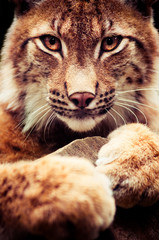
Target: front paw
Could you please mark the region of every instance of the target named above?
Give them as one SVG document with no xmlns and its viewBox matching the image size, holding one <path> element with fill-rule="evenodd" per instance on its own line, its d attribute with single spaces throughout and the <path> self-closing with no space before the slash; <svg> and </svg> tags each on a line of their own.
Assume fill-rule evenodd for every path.
<svg viewBox="0 0 159 240">
<path fill-rule="evenodd" d="M 108 227 L 111 223 L 113 219 L 115 211 L 115 203 L 109 186 L 110 184 L 107 178 L 103 174 L 99 173 L 93 165 L 87 161 L 82 159 L 70 158 L 55 156 L 50 155 L 30 164 L 26 163 L 22 163 L 19 173 L 16 164 L 12 169 L 11 179 L 14 180 L 14 187 L 16 184 L 16 189 L 17 195 L 14 202 L 14 209 L 10 209 L 13 205 L 8 202 L 8 205 L 3 207 L 10 211 L 10 222 L 12 213 L 13 219 L 19 220 L 20 225 L 30 232 L 37 234 L 43 235 L 49 239 L 82 239 L 95 239 L 98 235 L 100 231 Z M 17 182 L 23 180 L 23 182 Z"/>
<path fill-rule="evenodd" d="M 110 134 L 108 138 L 109 142 L 101 148 L 99 154 L 99 158 L 96 163 L 97 168 L 100 172 L 104 172 L 110 179 L 114 195 L 117 205 L 128 208 L 133 206 L 137 204 L 146 205 L 151 205 L 159 199 L 159 137 L 148 129 L 146 126 L 139 124 L 132 124 L 121 127 Z"/>
</svg>

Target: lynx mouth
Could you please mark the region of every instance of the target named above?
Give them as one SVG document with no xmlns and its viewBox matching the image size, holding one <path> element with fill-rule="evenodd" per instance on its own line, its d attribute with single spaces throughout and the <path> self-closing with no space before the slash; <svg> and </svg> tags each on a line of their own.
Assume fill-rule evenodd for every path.
<svg viewBox="0 0 159 240">
<path fill-rule="evenodd" d="M 77 119 L 81 120 L 79 119 L 84 119 L 93 118 L 93 119 L 102 115 L 105 115 L 111 108 L 113 104 L 111 104 L 111 106 L 107 107 L 109 106 L 101 106 L 97 108 L 91 109 L 74 109 L 76 110 L 68 109 L 63 109 L 56 107 L 56 111 L 55 109 L 56 114 L 70 119 L 71 118 Z"/>
<path fill-rule="evenodd" d="M 92 109 L 86 110 L 73 110 L 69 112 L 67 111 L 56 111 L 56 113 L 59 119 L 63 121 L 68 127 L 74 131 L 79 132 L 85 132 L 93 130 L 96 126 L 99 123 L 107 116 L 107 112 L 111 109 L 111 105 L 109 108 L 104 106 L 101 107 L 97 109 L 99 110 L 95 109 L 91 110 Z"/>
</svg>

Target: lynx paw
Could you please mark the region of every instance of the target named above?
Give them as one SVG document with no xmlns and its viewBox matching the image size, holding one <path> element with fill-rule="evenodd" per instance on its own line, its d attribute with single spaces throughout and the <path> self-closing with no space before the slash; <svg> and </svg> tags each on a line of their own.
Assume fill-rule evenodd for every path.
<svg viewBox="0 0 159 240">
<path fill-rule="evenodd" d="M 69 238 L 80 239 L 93 239 L 97 237 L 99 232 L 109 226 L 113 219 L 115 211 L 115 205 L 109 185 L 110 185 L 107 177 L 97 171 L 95 167 L 91 165 L 88 161 L 81 159 L 68 158 L 56 156 L 57 157 L 48 156 L 43 159 L 36 161 L 31 164 L 26 163 L 22 164 L 20 173 L 17 174 L 25 175 L 24 180 L 25 183 L 21 183 L 22 188 L 22 192 L 19 191 L 14 201 L 14 205 L 9 203 L 4 207 L 10 211 L 10 218 L 12 213 L 16 220 L 16 216 L 21 225 L 25 227 L 28 231 L 46 236 L 49 239 L 65 239 Z M 15 178 L 14 185 L 20 186 L 17 177 L 13 176 L 17 171 L 17 167 L 15 167 L 15 171 L 13 167 L 11 179 Z M 14 213 L 14 208 L 16 209 Z"/>
<path fill-rule="evenodd" d="M 108 144 L 104 145 L 99 152 L 99 158 L 96 162 L 97 168 L 99 171 L 103 172 L 108 176 L 111 181 L 113 191 L 116 202 L 118 206 L 125 207 L 131 207 L 137 204 L 145 205 L 149 205 L 153 203 L 159 199 L 158 192 L 159 194 L 159 186 L 158 182 L 159 180 L 158 174 L 159 164 L 159 138 L 145 126 L 140 124 L 131 124 L 119 128 L 109 135 L 109 140 Z"/>
</svg>

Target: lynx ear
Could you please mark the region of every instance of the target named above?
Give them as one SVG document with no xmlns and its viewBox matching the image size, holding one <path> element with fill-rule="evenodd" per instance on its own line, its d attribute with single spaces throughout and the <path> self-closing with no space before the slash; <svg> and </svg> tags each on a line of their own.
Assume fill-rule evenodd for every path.
<svg viewBox="0 0 159 240">
<path fill-rule="evenodd" d="M 15 5 L 15 10 L 17 15 L 22 15 L 26 13 L 28 11 L 38 2 L 43 1 L 41 0 L 12 0 L 12 1 Z"/>
<path fill-rule="evenodd" d="M 147 16 L 152 16 L 152 5 L 159 0 L 126 0 L 126 4 L 127 3 L 133 6 L 134 7 L 144 15 L 142 16 L 149 17 Z"/>
</svg>

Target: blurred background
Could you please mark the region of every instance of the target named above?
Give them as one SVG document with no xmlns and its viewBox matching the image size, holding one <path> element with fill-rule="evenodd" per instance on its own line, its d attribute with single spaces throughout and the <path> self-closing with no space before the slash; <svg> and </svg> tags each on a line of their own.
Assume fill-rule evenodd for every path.
<svg viewBox="0 0 159 240">
<path fill-rule="evenodd" d="M 12 21 L 14 13 L 14 7 L 10 0 L 0 0 L 0 48 L 2 47 L 4 36 L 6 32 Z M 156 28 L 158 28 L 159 30 L 159 1 L 155 3 L 153 7 L 154 9 L 155 24 Z"/>
</svg>

